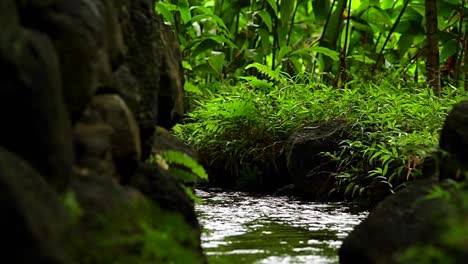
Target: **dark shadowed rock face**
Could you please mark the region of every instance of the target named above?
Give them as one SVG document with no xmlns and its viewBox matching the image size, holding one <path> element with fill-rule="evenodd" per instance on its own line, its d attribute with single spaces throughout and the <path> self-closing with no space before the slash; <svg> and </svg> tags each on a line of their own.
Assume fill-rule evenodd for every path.
<svg viewBox="0 0 468 264">
<path fill-rule="evenodd" d="M 162 52 L 163 56 L 163 62 L 160 71 L 161 74 L 160 79 L 160 91 L 158 101 L 159 108 L 158 111 L 158 125 L 170 129 L 181 118 L 184 112 L 183 91 L 184 79 L 181 62 L 182 60 L 182 56 L 178 42 L 177 36 L 171 27 L 163 24 L 160 28 L 161 32 L 162 47 L 174 47 L 170 49 L 163 48 Z M 165 109 L 171 109 L 170 113 Z"/>
<path fill-rule="evenodd" d="M 196 152 L 189 146 L 179 139 L 173 135 L 169 133 L 169 131 L 162 127 L 158 126 L 157 125 L 151 153 L 155 154 L 159 154 L 163 151 L 173 150 L 178 151 L 185 153 L 195 160 L 198 160 L 198 156 Z"/>
<path fill-rule="evenodd" d="M 0 144 L 25 159 L 48 178 L 49 182 L 59 190 L 63 190 L 67 184 L 73 161 L 72 132 L 68 114 L 63 99 L 62 79 L 58 53 L 49 37 L 35 30 L 22 27 L 14 1 L 2 1 L 0 8 L 0 24 L 2 24 L 2 32 L 0 40 L 0 118 L 2 125 L 0 132 Z"/>
<path fill-rule="evenodd" d="M 384 264 L 389 263 L 399 263 L 399 256 L 407 249 L 412 246 L 422 243 L 433 243 L 438 241 L 440 233 L 443 227 L 447 215 L 450 214 L 452 208 L 447 200 L 439 199 L 433 199 L 429 200 L 424 198 L 430 191 L 437 182 L 434 180 L 421 180 L 413 183 L 409 186 L 393 195 L 388 197 L 377 206 L 361 224 L 356 227 L 344 241 L 339 251 L 340 263 L 344 264 L 365 263 L 380 263 Z"/>
<path fill-rule="evenodd" d="M 449 156 L 443 156 L 439 158 L 441 159 L 440 166 L 440 178 L 450 178 L 458 180 L 462 180 L 466 177 L 462 171 L 468 170 L 468 101 L 463 101 L 454 106 L 454 107 L 447 117 L 441 132 L 439 144 L 441 149 L 447 152 Z"/>
<path fill-rule="evenodd" d="M 173 139 L 154 132 L 159 119 L 166 128 L 172 126 L 177 115 L 181 115 L 183 76 L 180 65 L 181 57 L 176 35 L 155 14 L 153 0 L 96 0 L 35 0 L 27 1 L 1 0 L 0 5 L 0 115 L 0 205 L 3 215 L 1 222 L 4 259 L 14 263 L 162 263 L 185 259 L 184 263 L 202 263 L 206 261 L 200 246 L 200 231 L 192 202 L 188 197 L 181 182 L 155 167 L 143 163 L 149 156 L 156 136 L 162 145 L 172 146 Z M 162 234 L 165 245 L 148 246 L 154 233 Z M 160 106 L 158 100 L 169 103 Z M 160 250 L 165 246 L 172 250 Z M 177 149 L 190 152 L 187 148 Z"/>
<path fill-rule="evenodd" d="M 2 214 L 0 222 L 2 246 L 2 254 L 5 259 L 14 263 L 74 263 L 67 255 L 68 250 L 66 241 L 69 229 L 69 220 L 68 215 L 58 195 L 44 179 L 42 175 L 38 173 L 25 161 L 0 146 L 0 206 Z"/>
<path fill-rule="evenodd" d="M 328 191 L 330 185 L 334 183 L 329 181 L 330 175 L 336 168 L 334 162 L 322 153 L 327 152 L 332 152 L 338 150 L 339 144 L 344 137 L 344 133 L 345 123 L 341 121 L 334 121 L 329 123 L 313 126 L 303 128 L 294 133 L 290 138 L 287 154 L 287 165 L 289 173 L 295 185 L 296 193 L 310 199 L 316 199 L 324 196 Z"/>
<path fill-rule="evenodd" d="M 113 94 L 100 94 L 93 97 L 84 112 L 79 124 L 83 125 L 86 124 L 90 125 L 95 124 L 95 125 L 104 124 L 108 125 L 111 130 L 109 135 L 111 158 L 115 162 L 117 169 L 118 179 L 126 182 L 135 171 L 138 162 L 141 158 L 141 146 L 139 128 L 134 116 L 120 96 Z"/>
</svg>

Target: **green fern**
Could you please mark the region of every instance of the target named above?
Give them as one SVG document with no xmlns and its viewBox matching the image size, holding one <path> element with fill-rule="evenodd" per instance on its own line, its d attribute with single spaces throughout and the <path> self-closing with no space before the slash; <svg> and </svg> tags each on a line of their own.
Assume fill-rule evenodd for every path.
<svg viewBox="0 0 468 264">
<path fill-rule="evenodd" d="M 162 168 L 168 171 L 170 175 L 182 180 L 186 182 L 195 182 L 197 179 L 208 180 L 208 176 L 206 172 L 202 166 L 192 158 L 183 152 L 170 150 L 168 151 L 164 151 L 158 154 L 150 156 L 148 160 L 149 163 L 156 163 Z M 185 170 L 171 167 L 172 164 L 181 165 L 187 168 L 189 171 Z"/>
<path fill-rule="evenodd" d="M 258 79 L 257 77 L 253 76 L 241 76 L 243 77 L 239 77 L 239 79 L 245 80 L 251 87 L 255 89 L 264 90 L 268 91 L 269 90 L 273 87 L 273 83 L 271 83 L 265 80 Z"/>
<path fill-rule="evenodd" d="M 288 75 L 285 73 L 280 71 L 279 67 L 275 70 L 270 69 L 268 66 L 258 63 L 253 63 L 246 66 L 245 69 L 254 68 L 256 69 L 263 74 L 267 76 L 272 80 L 283 84 L 287 82 L 288 80 Z"/>
</svg>

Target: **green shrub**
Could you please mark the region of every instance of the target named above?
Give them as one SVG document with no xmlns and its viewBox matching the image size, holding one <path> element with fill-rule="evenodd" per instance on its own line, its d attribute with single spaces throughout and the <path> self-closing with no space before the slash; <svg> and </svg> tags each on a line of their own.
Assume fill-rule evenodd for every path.
<svg viewBox="0 0 468 264">
<path fill-rule="evenodd" d="M 200 96 L 195 109 L 189 113 L 184 125 L 180 125 L 175 128 L 176 134 L 195 147 L 201 153 L 203 164 L 225 171 L 225 177 L 239 179 L 241 175 L 256 171 L 261 174 L 259 164 L 267 162 L 274 163 L 283 152 L 286 141 L 293 131 L 308 124 L 324 122 L 336 119 L 345 120 L 351 135 L 341 143 L 340 152 L 328 154 L 339 161 L 340 167 L 337 172 L 335 188 L 329 191 L 353 198 L 371 196 L 375 185 L 384 184 L 391 192 L 407 181 L 418 177 L 424 160 L 438 144 L 438 135 L 446 115 L 451 106 L 462 99 L 466 93 L 453 87 L 446 88 L 443 97 L 436 97 L 430 89 L 396 79 L 383 78 L 368 82 L 351 81 L 342 90 L 311 81 L 310 75 L 304 74 L 293 78 L 275 71 L 253 65 L 270 80 L 262 80 L 255 77 L 243 77 L 238 85 L 225 85 L 213 92 L 206 92 L 204 96 Z"/>
</svg>

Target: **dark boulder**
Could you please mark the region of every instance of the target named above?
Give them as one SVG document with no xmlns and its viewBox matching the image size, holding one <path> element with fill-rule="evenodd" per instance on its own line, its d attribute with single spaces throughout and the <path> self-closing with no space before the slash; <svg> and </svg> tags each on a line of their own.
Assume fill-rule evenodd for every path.
<svg viewBox="0 0 468 264">
<path fill-rule="evenodd" d="M 287 153 L 287 163 L 288 171 L 295 185 L 296 192 L 307 198 L 315 199 L 327 192 L 326 187 L 330 185 L 329 175 L 335 170 L 335 165 L 332 159 L 324 154 L 326 152 L 332 152 L 338 150 L 340 142 L 345 136 L 345 123 L 338 120 L 323 124 L 318 124 L 314 126 L 305 127 L 292 134 L 288 142 Z"/>
<path fill-rule="evenodd" d="M 358 263 L 369 264 L 376 263 L 383 264 L 400 262 L 399 258 L 409 247 L 425 243 L 437 243 L 440 237 L 442 231 L 445 226 L 445 220 L 450 213 L 453 212 L 453 208 L 447 200 L 441 199 L 427 199 L 425 198 L 437 183 L 437 181 L 432 179 L 427 179 L 416 181 L 393 195 L 388 197 L 376 206 L 366 219 L 355 228 L 344 241 L 339 251 L 340 263 L 345 264 Z"/>
<path fill-rule="evenodd" d="M 198 156 L 196 152 L 192 148 L 192 147 L 188 145 L 173 135 L 167 130 L 163 127 L 157 126 L 156 129 L 153 143 L 151 152 L 154 154 L 158 154 L 164 151 L 172 150 L 181 152 L 186 154 L 195 160 L 198 160 Z"/>
<path fill-rule="evenodd" d="M 22 1 L 26 3 L 21 6 L 21 16 L 22 24 L 41 32 L 49 37 L 57 51 L 60 63 L 60 68 L 63 91 L 68 108 L 74 122 L 79 118 L 85 106 L 98 88 L 107 84 L 112 67 L 112 63 L 116 64 L 122 56 L 124 49 L 122 34 L 118 22 L 113 1 L 109 0 L 90 1 L 82 0 L 64 0 L 62 1 L 47 1 L 48 4 L 37 4 L 45 1 Z"/>
<path fill-rule="evenodd" d="M 0 146 L 0 205 L 2 216 L 0 221 L 3 258 L 14 263 L 39 263 L 43 264 L 54 263 L 76 263 L 68 255 L 70 244 L 68 240 L 71 226 L 69 216 L 59 196 L 44 179 L 44 177 L 37 172 L 25 161 Z"/>
<path fill-rule="evenodd" d="M 160 90 L 158 100 L 158 125 L 169 129 L 177 123 L 184 113 L 184 77 L 181 64 L 182 60 L 182 56 L 179 43 L 178 38 L 172 28 L 164 24 L 160 28 L 161 33 L 162 47 L 161 53 L 163 54 L 160 72 Z"/>
<path fill-rule="evenodd" d="M 176 50 L 165 52 L 166 48 L 176 49 L 175 36 L 154 13 L 154 0 L 97 0 L 38 0 L 24 1 L 2 0 L 0 4 L 0 23 L 2 30 L 0 42 L 0 119 L 3 125 L 0 134 L 0 205 L 6 215 L 2 216 L 2 247 L 5 260 L 14 263 L 162 263 L 170 262 L 199 263 L 206 262 L 200 246 L 200 231 L 192 202 L 185 191 L 182 183 L 155 166 L 140 163 L 151 153 L 159 111 L 172 119 L 180 111 L 183 79 L 180 67 L 180 53 Z M 163 83 L 168 89 L 161 100 L 172 100 L 167 109 L 158 105 L 159 90 Z M 160 73 L 169 63 L 174 71 L 164 72 L 167 77 L 161 84 Z"/>
<path fill-rule="evenodd" d="M 447 153 L 439 155 L 439 165 L 440 169 L 439 176 L 442 178 L 450 178 L 458 180 L 461 180 L 465 178 L 463 171 L 468 170 L 468 101 L 463 101 L 455 105 L 448 115 L 444 123 L 440 136 L 439 147 Z"/>
<path fill-rule="evenodd" d="M 126 182 L 136 170 L 137 164 L 141 158 L 141 146 L 139 128 L 134 116 L 120 96 L 113 94 L 100 94 L 94 96 L 87 107 L 79 123 L 82 128 L 85 124 L 95 127 L 104 124 L 110 128 L 109 138 L 111 157 L 115 163 L 121 181 Z"/>
<path fill-rule="evenodd" d="M 15 8 L 15 1 L 2 1 L 0 8 L 0 23 L 2 27 L 2 33 L 0 37 L 0 99 L 0 119 L 3 125 L 0 131 L 0 144 L 30 162 L 54 186 L 59 190 L 63 190 L 67 184 L 71 171 L 73 160 L 72 131 L 68 113 L 63 98 L 59 58 L 53 44 L 47 36 L 37 31 L 24 28 L 20 24 L 20 11 Z"/>
<path fill-rule="evenodd" d="M 144 195 L 163 208 L 172 211 L 177 212 L 183 215 L 188 223 L 189 223 L 198 230 L 200 229 L 196 215 L 194 211 L 194 206 L 193 202 L 186 194 L 182 183 L 176 179 L 168 175 L 166 171 L 153 164 L 148 164 L 140 163 L 138 169 L 131 181 L 130 185 L 141 191 Z"/>
<path fill-rule="evenodd" d="M 75 130 L 74 136 L 76 157 L 75 166 L 80 175 L 87 175 L 91 173 L 117 179 L 119 178 L 116 174 L 116 170 L 112 155 L 112 148 L 111 137 L 113 130 L 109 125 L 100 123 L 90 124 L 82 123 L 78 122 L 75 126 L 74 130 Z"/>
<path fill-rule="evenodd" d="M 118 15 L 125 43 L 127 48 L 124 63 L 138 82 L 138 86 L 126 87 L 125 89 L 129 89 L 139 93 L 141 100 L 135 115 L 139 125 L 142 144 L 142 151 L 143 157 L 149 156 L 154 134 L 154 128 L 157 122 L 158 108 L 158 96 L 160 89 L 159 85 L 162 56 L 160 49 L 162 42 L 160 34 L 163 23 L 155 14 L 153 1 L 142 0 L 125 0 L 119 2 L 118 9 Z"/>
<path fill-rule="evenodd" d="M 110 88 L 109 87 L 110 93 L 115 93 L 119 94 L 121 98 L 125 101 L 132 113 L 138 113 L 140 104 L 142 100 L 141 95 L 141 90 L 139 81 L 133 76 L 129 68 L 125 65 L 121 65 L 117 70 L 112 73 Z"/>
</svg>

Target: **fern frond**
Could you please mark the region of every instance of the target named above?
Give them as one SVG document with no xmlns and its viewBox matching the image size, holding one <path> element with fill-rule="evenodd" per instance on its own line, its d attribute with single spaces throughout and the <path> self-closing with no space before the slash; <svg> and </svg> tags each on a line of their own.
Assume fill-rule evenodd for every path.
<svg viewBox="0 0 468 264">
<path fill-rule="evenodd" d="M 267 66 L 259 63 L 253 63 L 248 65 L 247 65 L 245 69 L 254 68 L 256 68 L 258 71 L 267 76 L 272 80 L 281 83 L 286 83 L 287 81 L 287 74 L 283 72 L 282 73 L 278 67 L 275 71 L 271 69 Z"/>
<path fill-rule="evenodd" d="M 262 89 L 260 90 L 266 89 L 270 89 L 273 87 L 273 83 L 271 83 L 265 80 L 258 79 L 257 77 L 253 76 L 243 76 L 238 78 L 244 80 L 253 88 L 256 89 Z"/>
<path fill-rule="evenodd" d="M 203 167 L 199 164 L 192 158 L 186 154 L 182 152 L 169 150 L 170 151 L 164 151 L 160 153 L 160 155 L 167 163 L 172 164 L 178 164 L 184 166 L 188 168 L 197 176 L 201 179 L 207 180 L 208 176 L 206 172 Z"/>
</svg>

